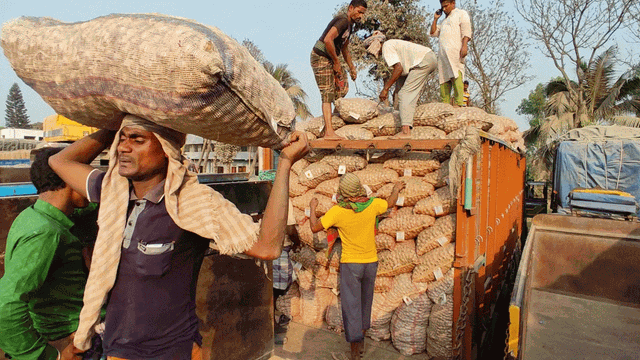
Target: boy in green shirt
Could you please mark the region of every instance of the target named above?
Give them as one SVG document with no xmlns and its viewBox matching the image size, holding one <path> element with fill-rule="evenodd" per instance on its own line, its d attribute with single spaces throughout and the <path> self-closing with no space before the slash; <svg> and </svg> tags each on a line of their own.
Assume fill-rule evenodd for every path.
<svg viewBox="0 0 640 360">
<path fill-rule="evenodd" d="M 77 329 L 79 316 L 83 303 L 83 294 L 88 272 L 83 255 L 88 255 L 84 244 L 72 231 L 74 223 L 70 218 L 76 208 L 85 208 L 89 202 L 61 180 L 48 165 L 48 158 L 62 148 L 45 148 L 37 152 L 30 171 L 32 181 L 38 192 L 38 199 L 35 204 L 21 212 L 13 223 L 8 234 L 5 261 L 5 274 L 0 280 L 0 348 L 14 359 L 59 359 L 59 351 L 48 342 L 67 338 Z"/>
</svg>

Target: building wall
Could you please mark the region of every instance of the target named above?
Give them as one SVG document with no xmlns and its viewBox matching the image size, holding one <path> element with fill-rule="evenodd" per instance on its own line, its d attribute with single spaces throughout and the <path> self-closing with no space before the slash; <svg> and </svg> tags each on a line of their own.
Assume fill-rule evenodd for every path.
<svg viewBox="0 0 640 360">
<path fill-rule="evenodd" d="M 34 140 L 39 141 L 43 140 L 43 131 L 34 129 L 21 129 L 8 128 L 0 130 L 0 138 L 5 139 L 17 139 Z"/>
<path fill-rule="evenodd" d="M 222 164 L 220 161 L 216 162 L 216 158 L 213 151 L 209 152 L 208 158 L 201 161 L 199 172 L 202 173 L 227 173 L 248 172 L 250 156 L 249 149 L 248 147 L 241 147 L 241 149 L 236 155 L 230 164 Z M 187 135 L 185 146 L 183 148 L 183 154 L 190 159 L 193 164 L 197 165 L 202 155 L 202 150 L 204 141 L 202 137 L 191 135 Z M 255 169 L 256 170 L 258 165 L 255 152 L 252 156 Z"/>
</svg>

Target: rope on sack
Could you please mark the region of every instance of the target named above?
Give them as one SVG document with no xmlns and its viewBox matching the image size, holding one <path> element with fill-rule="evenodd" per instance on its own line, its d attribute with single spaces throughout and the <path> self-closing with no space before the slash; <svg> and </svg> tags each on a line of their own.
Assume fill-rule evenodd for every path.
<svg viewBox="0 0 640 360">
<path fill-rule="evenodd" d="M 454 149 L 450 158 L 449 175 L 450 191 L 452 199 L 456 199 L 458 190 L 460 186 L 462 165 L 466 163 L 469 158 L 480 152 L 481 148 L 481 141 L 479 129 L 472 127 L 466 127 L 464 137 Z"/>
</svg>

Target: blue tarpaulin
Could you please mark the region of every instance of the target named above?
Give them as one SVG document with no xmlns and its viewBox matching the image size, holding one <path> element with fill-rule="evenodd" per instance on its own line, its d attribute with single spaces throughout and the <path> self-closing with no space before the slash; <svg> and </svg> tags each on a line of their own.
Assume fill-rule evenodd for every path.
<svg viewBox="0 0 640 360">
<path fill-rule="evenodd" d="M 621 140 L 609 139 L 605 140 L 585 141 L 562 141 L 557 148 L 554 181 L 554 188 L 557 192 L 559 212 L 565 212 L 569 210 L 569 193 L 576 188 L 593 188 L 597 187 L 608 190 L 619 190 L 629 193 L 635 197 L 636 202 L 640 202 L 640 140 L 620 139 Z"/>
</svg>

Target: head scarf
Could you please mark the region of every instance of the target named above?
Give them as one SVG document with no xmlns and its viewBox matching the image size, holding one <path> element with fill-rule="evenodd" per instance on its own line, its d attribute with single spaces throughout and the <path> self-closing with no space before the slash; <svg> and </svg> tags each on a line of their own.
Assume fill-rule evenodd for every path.
<svg viewBox="0 0 640 360">
<path fill-rule="evenodd" d="M 84 305 L 81 311 L 79 324 L 74 341 L 75 346 L 84 351 L 90 347 L 95 325 L 99 322 L 101 308 L 115 282 L 120 257 L 130 191 L 129 180 L 119 175 L 117 150 L 120 133 L 123 127 L 132 127 L 152 132 L 159 141 L 168 159 L 168 167 L 164 187 L 164 199 L 168 214 L 179 227 L 211 240 L 216 248 L 223 254 L 233 254 L 245 252 L 255 244 L 259 228 L 248 215 L 242 215 L 235 206 L 209 187 L 198 183 L 197 175 L 187 170 L 189 161 L 180 154 L 186 138 L 185 134 L 169 129 L 133 115 L 126 115 L 109 151 L 109 168 L 102 182 L 101 201 L 98 218 L 99 230 L 92 258 L 91 269 L 84 292 Z"/>
<path fill-rule="evenodd" d="M 386 37 L 381 31 L 377 30 L 372 33 L 372 35 L 363 41 L 363 45 L 367 48 L 367 52 L 377 57 L 379 54 L 383 44 L 386 39 Z"/>
<path fill-rule="evenodd" d="M 352 173 L 344 174 L 340 180 L 337 196 L 337 201 L 339 206 L 347 209 L 351 209 L 357 212 L 361 212 L 369 206 L 373 200 L 373 198 L 368 198 L 367 194 L 358 177 Z"/>
</svg>

